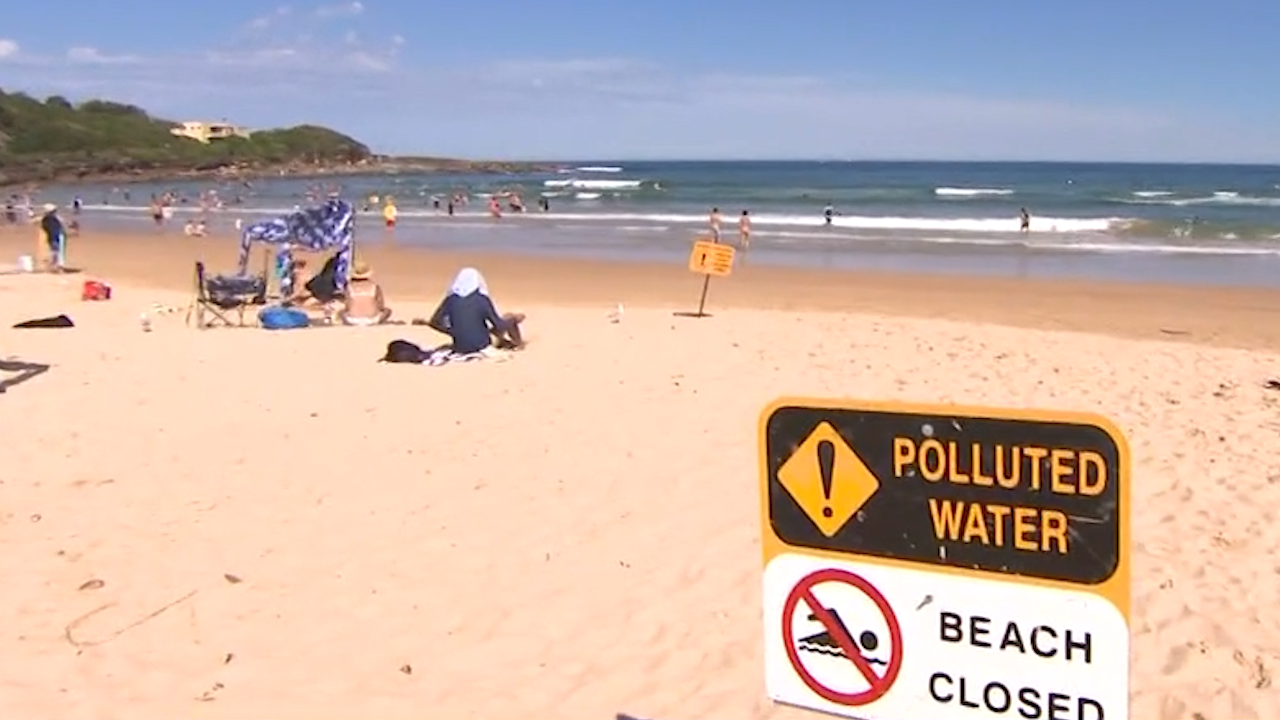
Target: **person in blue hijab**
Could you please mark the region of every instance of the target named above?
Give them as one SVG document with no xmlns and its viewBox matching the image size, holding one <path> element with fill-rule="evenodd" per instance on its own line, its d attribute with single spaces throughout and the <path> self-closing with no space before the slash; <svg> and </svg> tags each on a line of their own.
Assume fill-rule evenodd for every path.
<svg viewBox="0 0 1280 720">
<path fill-rule="evenodd" d="M 479 353 L 492 346 L 502 349 L 520 349 L 524 344 L 519 325 L 525 319 L 523 315 L 514 313 L 500 314 L 491 300 L 486 282 L 480 272 L 474 268 L 466 267 L 457 274 L 447 294 L 427 324 L 434 329 L 451 337 L 451 351 L 460 354 Z"/>
</svg>

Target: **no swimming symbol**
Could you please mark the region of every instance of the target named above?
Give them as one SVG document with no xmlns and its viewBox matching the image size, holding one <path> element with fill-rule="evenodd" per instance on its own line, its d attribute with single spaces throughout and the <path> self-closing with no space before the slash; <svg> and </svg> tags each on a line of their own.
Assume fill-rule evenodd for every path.
<svg viewBox="0 0 1280 720">
<path fill-rule="evenodd" d="M 787 655 L 796 674 L 809 689 L 828 702 L 846 706 L 866 705 L 884 696 L 892 686 L 901 668 L 903 656 L 902 632 L 894 611 L 882 594 L 862 577 L 843 570 L 825 569 L 810 574 L 799 581 L 787 597 L 781 615 L 783 640 Z"/>
</svg>

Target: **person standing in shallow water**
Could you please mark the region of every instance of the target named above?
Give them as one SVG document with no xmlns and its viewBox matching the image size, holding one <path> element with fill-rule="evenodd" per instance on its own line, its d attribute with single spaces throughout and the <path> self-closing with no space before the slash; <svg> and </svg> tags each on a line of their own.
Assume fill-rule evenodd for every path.
<svg viewBox="0 0 1280 720">
<path fill-rule="evenodd" d="M 1020 232 L 1027 233 L 1030 229 L 1030 217 L 1029 213 L 1025 207 L 1020 208 Z"/>
<path fill-rule="evenodd" d="M 721 215 L 718 207 L 713 207 L 709 217 L 709 227 L 714 242 L 720 242 L 721 236 L 720 228 L 721 224 Z"/>
<path fill-rule="evenodd" d="M 741 215 L 738 223 L 740 246 L 745 250 L 749 247 L 751 231 L 751 221 L 748 210 L 744 209 Z"/>
</svg>

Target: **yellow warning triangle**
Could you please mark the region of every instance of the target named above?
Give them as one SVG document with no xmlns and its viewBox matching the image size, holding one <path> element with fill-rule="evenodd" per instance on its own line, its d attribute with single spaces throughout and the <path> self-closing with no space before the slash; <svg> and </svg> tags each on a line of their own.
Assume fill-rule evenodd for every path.
<svg viewBox="0 0 1280 720">
<path fill-rule="evenodd" d="M 818 425 L 777 472 L 777 479 L 820 531 L 827 537 L 833 537 L 879 489 L 879 481 L 862 460 L 830 423 L 824 421 Z"/>
</svg>

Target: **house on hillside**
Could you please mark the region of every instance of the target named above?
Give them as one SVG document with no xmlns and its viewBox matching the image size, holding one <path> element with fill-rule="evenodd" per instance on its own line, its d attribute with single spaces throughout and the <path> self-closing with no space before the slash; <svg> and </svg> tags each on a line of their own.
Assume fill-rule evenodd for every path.
<svg viewBox="0 0 1280 720">
<path fill-rule="evenodd" d="M 171 134 L 207 144 L 212 141 L 234 137 L 249 138 L 251 134 L 248 130 L 226 122 L 188 121 L 170 129 Z"/>
</svg>

